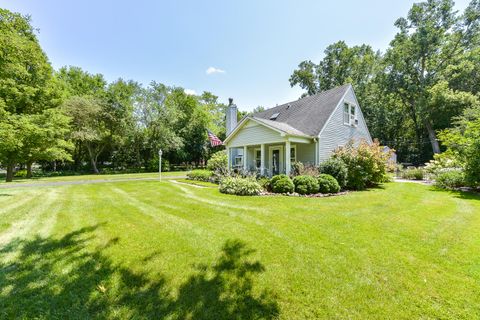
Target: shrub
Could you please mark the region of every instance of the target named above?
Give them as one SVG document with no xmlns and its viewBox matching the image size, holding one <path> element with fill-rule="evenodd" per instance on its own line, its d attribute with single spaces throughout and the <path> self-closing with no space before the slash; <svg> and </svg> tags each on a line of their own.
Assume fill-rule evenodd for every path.
<svg viewBox="0 0 480 320">
<path fill-rule="evenodd" d="M 230 176 L 228 177 L 224 177 L 220 182 L 219 187 L 219 191 L 223 193 L 237 195 L 258 195 L 262 190 L 262 188 L 258 182 L 254 178 L 250 177 L 245 178 L 238 176 L 234 177 Z"/>
<path fill-rule="evenodd" d="M 443 189 L 455 189 L 461 187 L 465 185 L 465 177 L 463 172 L 459 170 L 453 170 L 449 171 L 446 171 L 441 173 L 437 175 L 435 182 L 435 186 L 436 186 Z"/>
<path fill-rule="evenodd" d="M 278 193 L 290 193 L 294 192 L 295 187 L 292 181 L 287 175 L 282 174 L 272 177 L 272 178 L 270 182 L 271 187 L 273 192 Z"/>
<path fill-rule="evenodd" d="M 292 164 L 292 175 L 295 176 L 302 175 L 304 170 L 304 164 L 301 162 L 297 161 Z"/>
<path fill-rule="evenodd" d="M 292 163 L 292 175 L 295 176 L 301 175 L 318 176 L 318 169 L 315 165 L 308 163 L 297 162 L 299 161 Z"/>
<path fill-rule="evenodd" d="M 187 173 L 187 178 L 193 180 L 209 182 L 211 181 L 213 174 L 213 172 L 209 170 L 193 170 Z"/>
<path fill-rule="evenodd" d="M 228 165 L 227 160 L 227 156 L 226 152 L 222 150 L 215 153 L 214 153 L 208 161 L 207 165 L 207 169 L 219 174 L 225 174 L 227 171 L 227 167 Z"/>
<path fill-rule="evenodd" d="M 387 174 L 387 161 L 391 156 L 391 152 L 384 152 L 382 147 L 380 147 L 378 141 L 370 144 L 363 139 L 356 147 L 351 140 L 346 146 L 336 150 L 333 157 L 342 160 L 346 165 L 348 171 L 346 189 L 361 190 L 371 186 L 377 185 L 385 181 Z"/>
<path fill-rule="evenodd" d="M 14 173 L 14 176 L 17 177 L 25 178 L 27 175 L 27 170 L 23 169 L 21 170 L 19 170 Z"/>
<path fill-rule="evenodd" d="M 336 158 L 331 158 L 320 164 L 319 169 L 320 174 L 326 174 L 330 175 L 336 179 L 341 188 L 345 187 L 347 183 L 348 171 L 347 165 L 340 159 Z"/>
<path fill-rule="evenodd" d="M 269 179 L 265 177 L 262 177 L 257 180 L 257 181 L 263 189 L 263 190 L 271 192 L 271 186 L 270 179 Z"/>
<path fill-rule="evenodd" d="M 293 183 L 295 186 L 295 190 L 297 193 L 305 195 L 306 194 L 310 194 L 317 193 L 318 191 L 318 182 L 316 178 L 312 176 L 304 175 L 300 175 L 302 176 L 297 176 L 293 179 Z"/>
<path fill-rule="evenodd" d="M 319 192 L 322 193 L 337 193 L 339 192 L 341 188 L 337 180 L 332 175 L 326 174 L 320 174 L 318 177 Z"/>
<path fill-rule="evenodd" d="M 423 180 L 424 178 L 424 170 L 420 168 L 410 168 L 401 172 L 401 177 L 405 179 L 414 180 Z"/>
</svg>

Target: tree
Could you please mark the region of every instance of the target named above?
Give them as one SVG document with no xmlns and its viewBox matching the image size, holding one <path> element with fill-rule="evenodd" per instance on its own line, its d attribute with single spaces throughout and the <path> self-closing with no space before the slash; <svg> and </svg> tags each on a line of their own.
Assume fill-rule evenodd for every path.
<svg viewBox="0 0 480 320">
<path fill-rule="evenodd" d="M 0 110 L 0 138 L 0 159 L 1 163 L 5 165 L 7 170 L 6 182 L 10 182 L 13 181 L 14 169 L 15 164 L 19 162 L 19 155 L 23 146 L 23 139 L 22 135 L 25 131 L 24 128 L 24 124 L 21 118 L 17 115 L 10 114 L 3 110 Z"/>
<path fill-rule="evenodd" d="M 31 157 L 32 153 L 26 151 L 52 147 L 53 142 L 40 139 L 33 139 L 32 134 L 40 130 L 39 125 L 32 120 L 38 114 L 42 114 L 47 109 L 55 107 L 60 103 L 61 96 L 59 95 L 58 84 L 53 77 L 53 71 L 44 52 L 42 51 L 29 17 L 14 13 L 4 9 L 0 9 L 0 120 L 0 160 L 7 168 L 7 181 L 12 181 L 14 168 L 17 163 L 24 162 L 27 156 Z"/>
<path fill-rule="evenodd" d="M 11 113 L 18 114 L 39 112 L 45 108 L 53 105 L 58 104 L 55 88 L 52 79 L 52 75 L 53 71 L 44 52 L 42 51 L 29 17 L 14 13 L 4 9 L 0 9 L 0 100 L 4 101 L 5 110 Z"/>
<path fill-rule="evenodd" d="M 379 63 L 381 56 L 379 52 L 375 53 L 370 46 L 364 45 L 348 47 L 344 41 L 340 41 L 328 46 L 324 52 L 325 56 L 317 65 L 310 61 L 304 61 L 300 63 L 298 69 L 294 71 L 290 78 L 290 86 L 298 85 L 307 91 L 307 95 L 312 95 L 318 92 L 324 91 L 350 82 L 358 92 L 362 93 L 378 68 Z"/>
<path fill-rule="evenodd" d="M 69 123 L 71 119 L 66 116 L 58 109 L 46 109 L 43 113 L 25 116 L 22 148 L 21 149 L 21 160 L 26 163 L 27 171 L 27 178 L 32 177 L 32 163 L 39 161 L 49 161 L 64 160 L 71 161 L 71 155 L 69 151 L 73 148 L 73 144 L 65 139 L 70 129 Z"/>
<path fill-rule="evenodd" d="M 106 120 L 104 105 L 98 98 L 90 97 L 77 97 L 75 96 L 66 101 L 63 106 L 64 112 L 72 118 L 72 127 L 71 138 L 76 141 L 85 146 L 87 150 L 89 159 L 94 173 L 98 175 L 99 171 L 97 165 L 97 161 L 100 154 L 104 149 L 109 141 L 110 133 Z"/>
<path fill-rule="evenodd" d="M 460 16 L 454 11 L 452 0 L 429 0 L 425 2 L 414 4 L 410 10 L 406 18 L 400 18 L 394 23 L 399 30 L 385 55 L 385 81 L 387 88 L 399 98 L 405 111 L 412 119 L 417 135 L 417 140 L 421 140 L 422 130 L 426 130 L 434 153 L 439 153 L 440 149 L 435 130 L 442 129 L 435 121 L 431 115 L 440 115 L 434 104 L 429 103 L 429 90 L 440 81 L 450 65 L 458 64 L 458 60 L 470 47 L 471 43 L 477 41 L 480 12 L 480 5 L 477 0 L 473 0 L 465 11 L 464 15 Z M 458 109 L 457 114 L 462 111 Z"/>
<path fill-rule="evenodd" d="M 476 99 L 476 104 L 473 106 L 464 110 L 463 114 L 455 119 L 455 127 L 441 131 L 439 137 L 442 142 L 447 148 L 447 152 L 463 165 L 465 173 L 465 177 L 468 184 L 473 187 L 477 187 L 480 186 L 480 160 L 479 156 L 480 152 L 480 103 L 477 97 Z"/>
</svg>

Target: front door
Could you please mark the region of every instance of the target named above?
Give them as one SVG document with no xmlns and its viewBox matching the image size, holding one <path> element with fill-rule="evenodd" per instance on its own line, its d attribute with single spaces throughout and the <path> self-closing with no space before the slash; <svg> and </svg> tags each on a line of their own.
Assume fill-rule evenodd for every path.
<svg viewBox="0 0 480 320">
<path fill-rule="evenodd" d="M 275 149 L 273 150 L 272 151 L 272 155 L 271 159 L 272 163 L 271 164 L 272 170 L 272 174 L 274 175 L 278 175 L 280 172 L 280 151 L 279 149 Z"/>
</svg>

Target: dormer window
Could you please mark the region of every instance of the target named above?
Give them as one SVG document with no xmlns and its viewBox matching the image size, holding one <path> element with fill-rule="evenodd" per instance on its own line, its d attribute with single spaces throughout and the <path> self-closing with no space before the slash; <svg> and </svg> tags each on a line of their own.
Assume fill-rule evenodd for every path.
<svg viewBox="0 0 480 320">
<path fill-rule="evenodd" d="M 352 104 L 346 102 L 344 103 L 343 112 L 343 120 L 345 125 L 347 125 L 356 126 L 358 122 L 356 116 L 356 106 Z"/>
</svg>

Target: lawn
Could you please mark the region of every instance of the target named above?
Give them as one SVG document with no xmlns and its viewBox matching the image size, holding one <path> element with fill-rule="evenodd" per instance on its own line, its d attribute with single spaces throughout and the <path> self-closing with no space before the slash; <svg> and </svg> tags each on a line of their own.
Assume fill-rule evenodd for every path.
<svg viewBox="0 0 480 320">
<path fill-rule="evenodd" d="M 435 191 L 424 185 L 405 183 L 391 183 L 373 190 L 326 198 L 270 197 L 239 197 L 220 194 L 216 189 L 162 181 L 119 181 L 110 183 L 7 189 L 0 190 L 0 318 L 51 319 L 119 318 L 214 319 L 256 319 L 261 318 L 302 319 L 322 318 L 375 319 L 395 318 L 412 319 L 480 319 L 480 197 L 466 193 Z"/>
<path fill-rule="evenodd" d="M 159 178 L 159 172 L 148 172 L 146 173 L 136 173 L 114 174 L 106 175 L 108 174 L 91 174 L 68 176 L 46 177 L 34 177 L 30 179 L 24 178 L 20 178 L 16 177 L 10 184 L 17 183 L 26 183 L 30 184 L 39 182 L 40 183 L 50 182 L 65 181 L 80 181 L 103 180 L 120 180 L 131 179 L 154 178 Z M 185 176 L 187 172 L 183 171 L 172 171 L 170 172 L 163 172 L 161 177 L 181 177 Z M 5 175 L 0 176 L 0 184 L 5 183 Z"/>
</svg>

